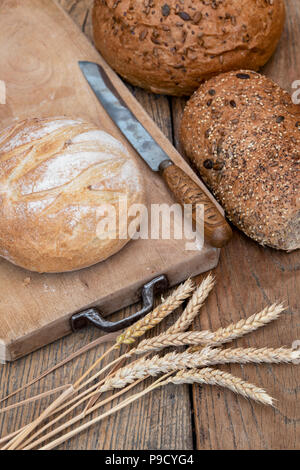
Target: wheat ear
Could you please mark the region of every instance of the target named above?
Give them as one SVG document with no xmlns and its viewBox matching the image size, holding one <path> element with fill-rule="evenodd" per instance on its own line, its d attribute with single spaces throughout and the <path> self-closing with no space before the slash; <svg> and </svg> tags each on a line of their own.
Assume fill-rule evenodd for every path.
<svg viewBox="0 0 300 470">
<path fill-rule="evenodd" d="M 158 324 L 162 319 L 181 304 L 175 305 L 180 299 L 178 299 L 175 290 L 174 301 L 174 305 L 172 305 L 172 298 L 167 299 L 165 307 L 161 306 L 156 309 L 150 314 L 142 320 L 126 331 L 118 338 L 117 343 L 132 344 L 138 336 L 140 336 L 145 333 L 148 329 L 152 328 Z M 214 283 L 211 273 L 201 284 L 194 293 L 185 310 L 178 320 L 168 331 L 171 330 L 175 332 L 180 331 L 185 331 L 192 322 L 213 287 Z M 96 402 L 100 395 L 100 391 L 99 394 L 93 397 L 86 406 L 86 411 Z M 134 349 L 128 354 L 123 356 L 123 358 L 129 357 L 135 353 Z M 161 348 L 150 347 L 149 352 L 150 352 Z M 194 289 L 193 284 L 190 290 L 189 283 L 188 286 L 189 294 Z M 143 353 L 148 353 L 147 347 Z"/>
<path fill-rule="evenodd" d="M 270 306 L 265 307 L 262 311 L 249 317 L 249 318 L 241 320 L 235 324 L 232 324 L 225 328 L 221 328 L 215 332 L 215 340 L 221 339 L 223 343 L 240 337 L 252 332 L 277 319 L 280 315 L 285 309 L 284 305 L 275 303 Z"/>
<path fill-rule="evenodd" d="M 118 338 L 117 343 L 123 344 L 121 343 L 132 344 L 135 340 L 135 339 L 143 334 L 149 329 L 155 326 L 167 315 L 183 302 L 181 300 L 182 293 L 186 288 L 189 295 L 194 289 L 194 285 L 189 279 L 185 284 L 181 286 L 169 297 L 165 303 L 157 308 L 143 319 L 127 330 Z M 214 278 L 210 273 L 204 280 L 194 293 L 186 308 L 183 313 L 177 321 L 168 331 L 176 332 L 183 331 L 189 327 L 212 289 L 214 285 Z M 166 347 L 167 343 L 156 348 L 149 344 L 149 348 L 145 347 L 143 351 L 138 348 L 139 351 L 138 354 L 145 353 Z M 124 358 L 134 354 L 137 350 L 133 350 L 128 354 L 124 356 Z M 88 404 L 87 409 L 91 403 L 95 402 L 96 397 Z M 184 294 L 184 300 L 189 296 Z M 174 299 L 174 303 L 172 306 L 172 299 Z M 162 340 L 166 342 L 166 339 Z M 175 306 L 178 302 L 180 303 Z M 190 344 L 195 344 L 194 342 Z"/>
<path fill-rule="evenodd" d="M 193 332 L 188 332 L 176 333 L 172 334 L 164 333 L 152 338 L 146 339 L 140 342 L 137 348 L 131 350 L 130 355 L 137 354 L 137 355 L 160 350 L 161 349 L 174 346 L 175 347 L 183 346 L 188 345 L 207 345 L 213 343 L 214 333 L 209 331 L 203 331 L 197 332 L 191 331 Z"/>
<path fill-rule="evenodd" d="M 211 359 L 210 365 L 213 364 L 217 364 L 240 363 L 238 364 L 257 363 L 259 364 L 264 363 L 271 364 L 288 363 L 292 363 L 300 360 L 300 351 L 286 348 L 265 348 L 258 349 L 252 348 L 240 348 L 221 350 L 217 350 L 216 354 Z"/>
<path fill-rule="evenodd" d="M 135 340 L 135 339 L 143 334 L 149 329 L 157 325 L 166 315 L 175 310 L 181 303 L 178 293 L 175 291 L 173 296 L 174 300 L 174 304 L 172 306 L 172 296 L 166 301 L 164 305 L 160 306 L 135 325 L 127 330 L 118 338 L 117 343 L 120 344 L 132 344 Z M 214 281 L 211 273 L 201 284 L 194 293 L 185 310 L 178 320 L 168 331 L 172 331 L 174 332 L 186 330 L 194 319 L 214 285 Z M 100 396 L 100 391 L 99 395 L 90 400 L 86 407 L 86 410 L 92 406 Z M 194 288 L 192 283 L 190 287 L 190 279 L 186 283 L 189 295 Z M 134 354 L 134 349 L 129 354 L 122 356 L 124 358 Z M 161 348 L 156 348 L 150 347 L 149 352 Z M 147 353 L 147 347 L 143 352 Z M 188 294 L 184 299 L 188 297 Z M 179 302 L 179 305 L 175 305 Z"/>
<path fill-rule="evenodd" d="M 214 278 L 210 273 L 195 291 L 185 310 L 175 324 L 168 329 L 167 333 L 183 332 L 190 326 L 214 286 Z M 147 347 L 143 341 L 142 351 L 139 344 L 138 350 L 132 350 L 130 355 L 150 352 L 173 345 L 168 343 L 168 339 L 166 338 L 159 338 L 155 347 L 152 343 Z M 128 338 L 124 338 L 126 333 L 120 336 L 119 341 L 131 344 L 134 340 L 134 334 L 127 331 Z M 100 397 L 95 396 L 93 400 L 92 398 L 86 408 L 86 409 Z M 178 347 L 180 340 L 173 338 L 171 339 L 177 343 Z M 144 321 L 142 319 L 141 323 L 144 323 L 148 321 L 147 316 Z M 184 344 L 199 344 L 199 340 L 198 342 L 186 343 Z M 157 313 L 152 312 L 152 316 L 154 319 Z M 151 324 L 153 320 L 150 319 L 149 323 Z M 162 311 L 163 319 L 165 315 Z M 145 340 L 146 344 L 149 340 Z M 159 345 L 159 341 L 161 341 L 161 345 Z M 157 323 L 155 321 L 154 327 Z"/>
<path fill-rule="evenodd" d="M 101 393 L 117 388 L 122 388 L 128 384 L 140 379 L 150 376 L 154 377 L 155 376 L 186 368 L 193 368 L 208 365 L 213 358 L 217 354 L 217 350 L 209 348 L 203 348 L 200 352 L 192 354 L 186 353 L 188 352 L 178 353 L 172 352 L 162 357 L 156 356 L 150 359 L 142 359 L 133 364 L 130 364 L 118 370 L 114 376 L 108 378 L 99 390 Z"/>
<path fill-rule="evenodd" d="M 191 324 L 197 315 L 200 309 L 204 303 L 210 292 L 213 288 L 215 283 L 214 278 L 210 273 L 195 291 L 186 308 L 175 324 L 170 327 L 165 334 L 160 335 L 153 338 L 147 339 L 141 342 L 137 348 L 130 351 L 128 355 L 149 353 L 170 346 L 179 346 L 189 344 L 206 344 L 208 342 L 204 340 L 212 337 L 212 332 L 199 332 L 197 339 L 191 338 L 188 333 L 185 337 L 177 335 L 181 332 L 184 332 Z"/>
<path fill-rule="evenodd" d="M 189 348 L 189 352 L 195 352 L 200 350 L 202 345 L 218 346 L 222 344 L 230 342 L 234 339 L 239 338 L 265 325 L 278 318 L 281 313 L 285 308 L 281 305 L 273 304 L 257 314 L 253 315 L 247 319 L 241 320 L 236 324 L 232 324 L 225 328 L 221 328 L 214 332 L 207 330 L 198 332 L 178 333 L 172 334 L 164 333 L 155 337 L 141 341 L 136 349 L 131 350 L 131 354 L 141 354 L 161 349 L 167 347 L 189 345 L 196 345 L 195 347 Z"/>
<path fill-rule="evenodd" d="M 269 405 L 273 406 L 273 399 L 268 395 L 266 391 L 252 384 L 246 382 L 226 372 L 221 371 L 217 369 L 206 368 L 199 370 L 195 369 L 187 370 L 189 371 L 184 370 L 177 373 L 175 377 L 171 377 L 160 384 L 163 385 L 170 383 L 177 384 L 193 384 L 197 383 L 202 384 L 215 385 L 227 388 L 238 394 L 261 403 L 265 405 Z"/>
<path fill-rule="evenodd" d="M 214 278 L 210 273 L 202 282 L 198 288 L 194 292 L 187 306 L 182 314 L 176 322 L 165 332 L 171 334 L 186 331 L 190 326 L 197 315 L 215 284 Z"/>
<path fill-rule="evenodd" d="M 131 344 L 136 341 L 137 338 L 145 334 L 145 332 L 151 329 L 157 325 L 168 315 L 181 305 L 183 301 L 189 297 L 191 292 L 194 290 L 194 285 L 190 278 L 185 283 L 179 286 L 164 302 L 143 318 L 130 327 L 118 337 L 116 341 L 118 345 L 125 344 Z"/>
<path fill-rule="evenodd" d="M 227 327 L 218 329 L 214 334 L 212 342 L 214 345 L 223 344 L 230 342 L 254 331 L 279 318 L 280 314 L 286 309 L 282 304 L 276 304 L 276 303 L 266 307 L 259 313 L 253 315 L 246 319 L 241 319 L 239 322 L 231 324 Z M 196 346 L 191 348 L 190 347 L 190 352 L 194 352 L 200 349 Z"/>
</svg>

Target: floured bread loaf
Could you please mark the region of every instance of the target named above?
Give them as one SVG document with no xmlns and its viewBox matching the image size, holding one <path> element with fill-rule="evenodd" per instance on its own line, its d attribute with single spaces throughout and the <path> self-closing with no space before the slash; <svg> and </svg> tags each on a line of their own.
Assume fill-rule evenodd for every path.
<svg viewBox="0 0 300 470">
<path fill-rule="evenodd" d="M 98 263 L 119 251 L 130 240 L 124 233 L 127 217 L 119 198 L 126 196 L 128 205 L 144 202 L 143 182 L 136 163 L 122 144 L 113 137 L 87 122 L 61 118 L 33 119 L 18 122 L 0 133 L 0 255 L 15 264 L 32 271 L 45 272 L 60 272 L 76 270 Z M 116 209 L 116 224 L 124 238 L 102 239 L 99 230 L 99 222 L 107 214 L 98 211 L 105 204 L 110 204 Z"/>
</svg>

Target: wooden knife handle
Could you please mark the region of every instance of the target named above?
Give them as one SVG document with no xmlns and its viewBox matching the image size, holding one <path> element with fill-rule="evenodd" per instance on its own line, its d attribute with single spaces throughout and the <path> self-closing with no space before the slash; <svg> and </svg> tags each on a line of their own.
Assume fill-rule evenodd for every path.
<svg viewBox="0 0 300 470">
<path fill-rule="evenodd" d="M 160 165 L 160 171 L 167 185 L 174 195 L 177 201 L 182 204 L 192 204 L 194 206 L 192 213 L 193 220 L 197 222 L 196 217 L 196 204 L 204 204 L 204 230 L 205 240 L 214 247 L 221 248 L 229 241 L 232 236 L 232 231 L 229 225 L 224 218 L 215 205 L 200 187 L 180 168 L 168 160 Z"/>
</svg>

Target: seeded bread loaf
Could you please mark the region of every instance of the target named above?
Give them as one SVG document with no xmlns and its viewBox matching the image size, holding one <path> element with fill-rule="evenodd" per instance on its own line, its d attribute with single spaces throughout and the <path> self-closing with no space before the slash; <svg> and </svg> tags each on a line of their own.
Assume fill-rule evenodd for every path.
<svg viewBox="0 0 300 470">
<path fill-rule="evenodd" d="M 218 73 L 245 68 L 257 70 L 266 63 L 275 50 L 283 28 L 285 13 L 284 0 L 143 0 L 139 1 L 129 0 L 95 0 L 93 14 L 94 39 L 96 46 L 109 64 L 130 83 L 156 93 L 175 95 L 189 95 L 198 88 L 200 83 Z"/>
<path fill-rule="evenodd" d="M 300 106 L 293 104 L 290 95 L 269 79 L 249 70 L 222 74 L 211 79 L 201 86 L 188 103 L 185 109 L 181 125 L 181 140 L 186 153 L 198 169 L 202 177 L 224 208 L 229 219 L 249 236 L 261 244 L 284 250 L 294 250 L 300 247 L 300 201 L 299 197 L 300 179 L 299 165 L 300 131 Z"/>
<path fill-rule="evenodd" d="M 0 256 L 15 264 L 32 271 L 45 272 L 58 272 L 71 271 L 92 265 L 109 257 L 121 249 L 129 240 L 126 227 L 127 213 L 119 201 L 119 197 L 127 197 L 128 208 L 131 204 L 144 202 L 143 182 L 136 163 L 122 144 L 113 137 L 87 122 L 63 118 L 51 118 L 47 119 L 34 119 L 18 122 L 0 133 Z M 106 231 L 98 223 L 107 214 L 101 211 L 109 203 L 116 212 L 116 227 L 121 237 L 106 237 Z"/>
</svg>

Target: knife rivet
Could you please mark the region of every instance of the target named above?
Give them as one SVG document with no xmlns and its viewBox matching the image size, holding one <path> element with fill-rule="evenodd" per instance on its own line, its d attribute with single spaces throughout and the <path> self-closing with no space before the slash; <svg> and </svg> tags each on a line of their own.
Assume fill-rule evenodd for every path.
<svg viewBox="0 0 300 470">
<path fill-rule="evenodd" d="M 162 172 L 167 168 L 172 165 L 173 165 L 173 162 L 171 160 L 165 159 L 167 160 L 162 161 L 159 166 L 160 173 L 161 172 Z"/>
</svg>

